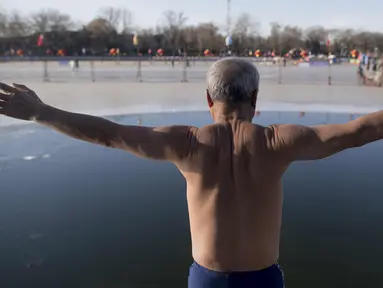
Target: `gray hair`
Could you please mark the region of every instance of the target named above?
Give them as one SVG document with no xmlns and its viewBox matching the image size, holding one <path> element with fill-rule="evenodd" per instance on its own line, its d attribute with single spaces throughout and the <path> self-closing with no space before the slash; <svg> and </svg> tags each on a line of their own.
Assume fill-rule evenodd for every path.
<svg viewBox="0 0 383 288">
<path fill-rule="evenodd" d="M 213 63 L 207 73 L 207 82 L 208 90 L 212 100 L 215 101 L 230 103 L 246 102 L 250 100 L 253 94 L 259 87 L 259 74 L 258 70 L 251 62 L 237 58 L 224 58 Z"/>
</svg>

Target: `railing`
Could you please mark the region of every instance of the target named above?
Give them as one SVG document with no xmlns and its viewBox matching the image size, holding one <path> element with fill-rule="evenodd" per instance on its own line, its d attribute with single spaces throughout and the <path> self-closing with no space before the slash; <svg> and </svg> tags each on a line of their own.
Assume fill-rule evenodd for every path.
<svg viewBox="0 0 383 288">
<path fill-rule="evenodd" d="M 23 57 L 15 56 L 0 56 L 0 62 L 41 62 L 45 61 L 52 62 L 78 60 L 85 61 L 118 62 L 157 61 L 161 62 L 166 61 L 183 61 L 187 60 L 191 61 L 214 62 L 223 57 L 199 57 L 185 56 L 187 57 L 179 56 L 21 56 Z M 263 62 L 272 61 L 272 57 L 240 57 L 240 58 L 255 62 Z"/>
<path fill-rule="evenodd" d="M 21 57 L 0 57 L 0 77 L 1 81 L 38 82 L 42 81 L 47 82 L 133 82 L 204 82 L 209 65 L 219 57 Z M 262 83 L 275 84 L 353 85 L 361 85 L 357 75 L 357 69 L 356 65 L 341 62 L 337 64 L 329 65 L 327 61 L 314 61 L 310 63 L 300 63 L 292 61 L 274 61 L 270 58 L 247 58 L 259 68 Z M 80 64 L 76 69 L 76 60 Z"/>
</svg>

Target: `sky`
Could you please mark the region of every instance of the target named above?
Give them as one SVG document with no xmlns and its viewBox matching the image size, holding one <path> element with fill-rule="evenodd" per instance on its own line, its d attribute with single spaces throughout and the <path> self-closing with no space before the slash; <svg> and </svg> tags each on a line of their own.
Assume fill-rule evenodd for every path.
<svg viewBox="0 0 383 288">
<path fill-rule="evenodd" d="M 261 1 L 247 0 L 231 0 L 231 16 L 234 22 L 236 17 L 244 12 L 249 13 L 255 21 L 260 23 L 261 34 L 268 34 L 270 28 L 269 23 L 274 21 L 287 25 L 297 25 L 303 27 L 318 25 L 334 28 L 349 28 L 383 32 L 383 0 L 368 0 L 368 7 L 360 7 L 359 2 L 351 0 L 311 0 L 307 1 L 299 0 L 265 0 Z M 156 26 L 160 21 L 164 11 L 171 10 L 184 13 L 188 19 L 187 24 L 196 24 L 202 22 L 213 22 L 223 28 L 226 22 L 226 0 L 123 0 L 48 0 L 1 0 L 0 6 L 9 11 L 15 10 L 25 14 L 47 8 L 52 8 L 71 15 L 73 19 L 86 23 L 99 14 L 100 8 L 107 7 L 125 8 L 131 11 L 133 16 L 133 25 L 148 28 Z"/>
</svg>

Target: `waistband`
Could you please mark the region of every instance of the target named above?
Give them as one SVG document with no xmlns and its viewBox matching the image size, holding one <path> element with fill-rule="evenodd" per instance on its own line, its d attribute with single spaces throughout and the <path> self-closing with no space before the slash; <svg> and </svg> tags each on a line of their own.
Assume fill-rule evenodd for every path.
<svg viewBox="0 0 383 288">
<path fill-rule="evenodd" d="M 264 269 L 251 271 L 214 271 L 203 266 L 194 261 L 190 267 L 189 282 L 188 288 L 200 288 L 223 287 L 231 288 L 236 287 L 250 288 L 257 287 L 280 288 L 284 288 L 284 278 L 283 271 L 278 263 Z M 209 286 L 204 284 L 209 283 Z"/>
<path fill-rule="evenodd" d="M 276 263 L 266 268 L 260 269 L 260 270 L 240 271 L 218 271 L 212 270 L 203 266 L 199 264 L 194 260 L 191 266 L 191 268 L 195 267 L 194 268 L 202 270 L 209 273 L 222 274 L 244 274 L 242 275 L 251 274 L 260 274 L 274 271 L 278 271 L 282 273 L 283 275 L 283 270 L 281 265 L 278 263 Z"/>
</svg>

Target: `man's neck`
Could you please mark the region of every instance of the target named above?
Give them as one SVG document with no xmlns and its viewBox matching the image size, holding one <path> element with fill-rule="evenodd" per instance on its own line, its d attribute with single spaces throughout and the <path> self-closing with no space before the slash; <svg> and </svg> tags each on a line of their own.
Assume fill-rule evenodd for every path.
<svg viewBox="0 0 383 288">
<path fill-rule="evenodd" d="M 212 108 L 214 122 L 218 124 L 225 124 L 238 121 L 246 121 L 251 122 L 253 117 L 253 109 L 247 104 L 243 104 L 229 105 L 222 103 L 215 103 Z"/>
</svg>

